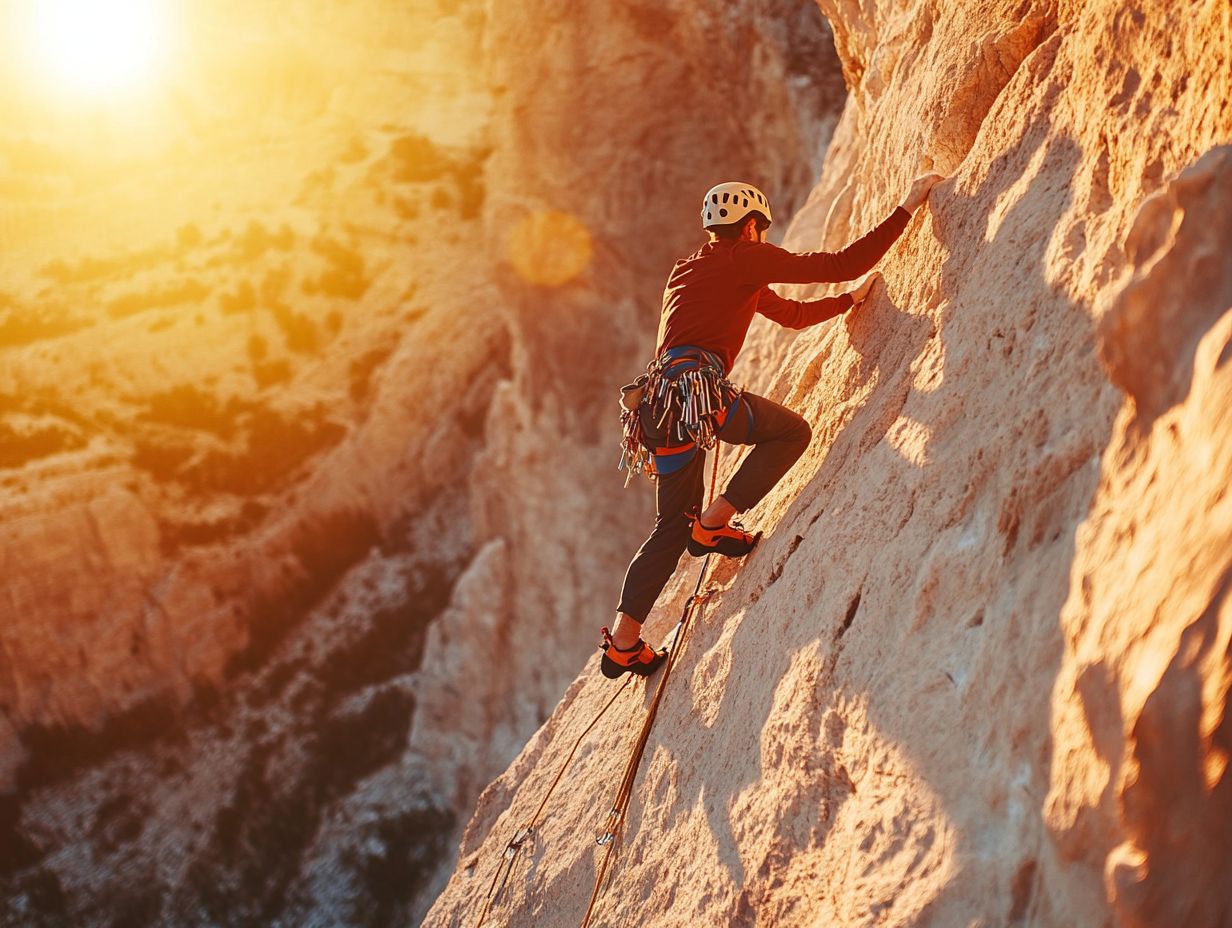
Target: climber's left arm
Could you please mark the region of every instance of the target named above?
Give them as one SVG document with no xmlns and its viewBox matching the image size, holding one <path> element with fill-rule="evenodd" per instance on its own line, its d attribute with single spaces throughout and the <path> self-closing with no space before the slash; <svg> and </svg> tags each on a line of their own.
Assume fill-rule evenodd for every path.
<svg viewBox="0 0 1232 928">
<path fill-rule="evenodd" d="M 800 329 L 834 318 L 863 303 L 868 296 L 874 284 L 884 279 L 879 272 L 873 272 L 864 279 L 856 289 L 850 292 L 814 301 L 796 301 L 783 298 L 766 286 L 759 291 L 757 311 L 773 321 L 786 327 Z"/>
<path fill-rule="evenodd" d="M 775 293 L 767 285 L 758 292 L 757 312 L 787 328 L 802 329 L 836 317 L 847 311 L 854 303 L 852 294 L 848 293 L 812 301 L 799 301 L 786 299 Z"/>
</svg>

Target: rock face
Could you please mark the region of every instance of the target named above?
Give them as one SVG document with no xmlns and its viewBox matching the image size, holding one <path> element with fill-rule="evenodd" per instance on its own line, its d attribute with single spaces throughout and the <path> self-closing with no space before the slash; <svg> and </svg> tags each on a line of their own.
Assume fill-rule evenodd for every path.
<svg viewBox="0 0 1232 928">
<path fill-rule="evenodd" d="M 651 512 L 647 494 L 622 493 L 615 469 L 614 388 L 647 360 L 664 270 L 697 240 L 695 204 L 715 176 L 744 176 L 775 190 L 788 211 L 814 181 L 844 91 L 828 33 L 810 3 L 442 4 L 416 11 L 375 1 L 332 6 L 294 1 L 260 8 L 229 2 L 193 12 L 197 51 L 152 108 L 78 123 L 30 104 L 8 70 L 0 94 L 0 153 L 7 168 L 0 306 L 0 916 L 2 924 L 400 924 L 418 921 L 452 864 L 461 827 L 481 788 L 510 762 L 576 673 L 613 607 L 622 567 Z"/>
<path fill-rule="evenodd" d="M 793 221 L 785 244 L 797 250 L 840 247 L 885 216 L 923 165 L 949 175 L 882 264 L 886 284 L 857 315 L 799 334 L 756 325 L 734 377 L 798 410 L 815 425 L 810 451 L 747 520 L 767 533 L 745 565 L 714 564 L 704 583 L 716 593 L 684 644 L 649 743 L 596 925 L 1232 925 L 1229 859 L 1232 644 L 1232 280 L 1225 256 L 1232 238 L 1232 21 L 1223 2 L 1178 9 L 1162 2 L 823 3 L 850 92 L 819 182 Z M 621 695 L 596 730 L 585 729 L 614 691 L 591 661 L 517 760 L 484 792 L 462 842 L 459 867 L 425 921 L 428 926 L 476 925 L 505 844 L 532 815 L 578 739 L 581 745 L 494 901 L 490 924 L 576 926 L 586 909 L 601 849 L 593 845 L 650 695 L 640 684 Z M 694 584 L 698 562 L 685 562 L 647 625 L 653 640 L 669 632 Z M 739 455 L 723 454 L 720 482 Z"/>
</svg>

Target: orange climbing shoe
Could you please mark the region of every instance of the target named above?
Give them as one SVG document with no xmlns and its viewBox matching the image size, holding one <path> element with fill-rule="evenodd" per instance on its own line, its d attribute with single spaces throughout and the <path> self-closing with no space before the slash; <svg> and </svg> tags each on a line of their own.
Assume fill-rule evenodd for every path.
<svg viewBox="0 0 1232 928">
<path fill-rule="evenodd" d="M 654 672 L 666 658 L 668 653 L 665 648 L 656 651 L 640 638 L 635 646 L 627 650 L 615 647 L 608 627 L 602 629 L 603 643 L 600 648 L 604 652 L 600 665 L 601 671 L 606 678 L 615 679 L 628 672 L 643 676 L 647 676 Z"/>
<path fill-rule="evenodd" d="M 742 557 L 752 551 L 761 537 L 761 533 L 752 534 L 745 531 L 739 523 L 733 521 L 726 525 L 713 529 L 703 526 L 699 515 L 695 512 L 688 515 L 693 524 L 687 550 L 691 555 L 701 557 L 715 552 L 733 558 Z"/>
</svg>

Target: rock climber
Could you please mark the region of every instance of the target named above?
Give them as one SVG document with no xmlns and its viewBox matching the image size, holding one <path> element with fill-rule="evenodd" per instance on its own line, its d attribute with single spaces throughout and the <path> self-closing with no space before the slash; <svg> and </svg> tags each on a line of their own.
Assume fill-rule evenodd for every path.
<svg viewBox="0 0 1232 928">
<path fill-rule="evenodd" d="M 648 676 L 666 658 L 666 649 L 655 650 L 641 638 L 641 626 L 686 549 L 695 557 L 715 553 L 735 558 L 748 554 L 759 539 L 731 519 L 758 503 L 802 455 L 811 438 L 811 428 L 801 416 L 779 404 L 735 387 L 726 379 L 756 312 L 785 327 L 801 329 L 833 318 L 864 302 L 879 274 L 872 274 L 851 292 L 808 302 L 780 298 L 768 285 L 851 281 L 869 272 L 902 233 L 941 176 L 927 173 L 914 181 L 905 200 L 876 228 L 840 252 L 793 253 L 764 241 L 773 216 L 766 196 L 751 184 L 724 182 L 707 191 L 700 215 L 710 241 L 674 264 L 664 292 L 655 359 L 636 383 L 624 388 L 625 465 L 633 473 L 646 472 L 656 482 L 655 526 L 628 566 L 613 630 L 603 629 L 601 671 L 611 679 L 629 672 Z M 754 446 L 720 496 L 700 513 L 704 487 L 704 454 L 716 441 Z"/>
</svg>

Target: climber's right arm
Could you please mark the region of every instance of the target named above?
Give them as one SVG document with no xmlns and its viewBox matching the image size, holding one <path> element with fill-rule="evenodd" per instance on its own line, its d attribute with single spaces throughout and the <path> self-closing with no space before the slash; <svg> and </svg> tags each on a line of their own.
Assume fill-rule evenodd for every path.
<svg viewBox="0 0 1232 928">
<path fill-rule="evenodd" d="M 749 243 L 737 253 L 744 276 L 749 283 L 761 286 L 770 283 L 814 283 L 847 281 L 861 276 L 874 266 L 904 231 L 912 214 L 900 206 L 885 220 L 862 238 L 837 253 L 819 252 L 796 254 L 768 243 Z"/>
<path fill-rule="evenodd" d="M 792 329 L 802 329 L 839 316 L 853 306 L 853 295 L 847 293 L 810 301 L 800 301 L 785 299 L 765 286 L 758 294 L 757 312 L 780 325 Z"/>
<path fill-rule="evenodd" d="M 749 243 L 737 253 L 746 281 L 759 287 L 771 283 L 808 283 L 837 282 L 855 279 L 870 270 L 889 249 L 905 229 L 912 215 L 927 199 L 933 187 L 944 179 L 941 174 L 931 173 L 917 177 L 902 204 L 885 220 L 865 236 L 838 253 L 819 252 L 796 254 L 767 243 Z"/>
</svg>

